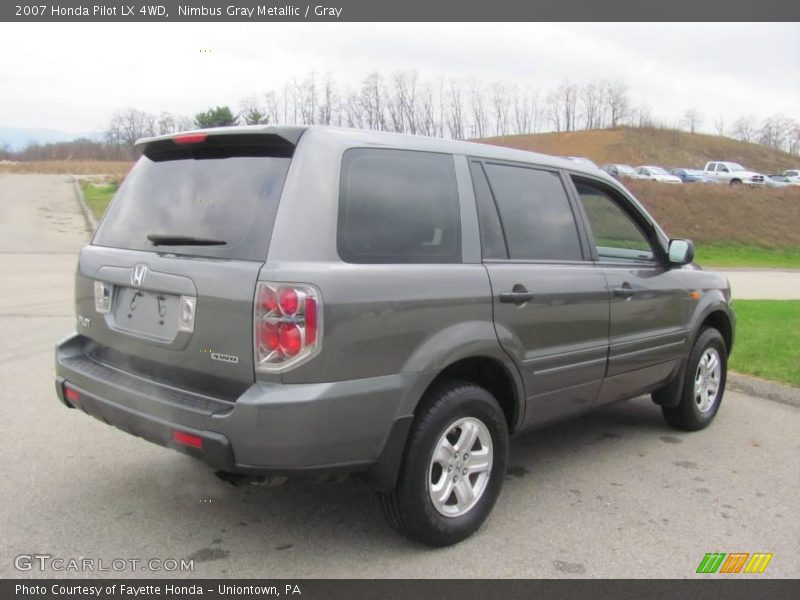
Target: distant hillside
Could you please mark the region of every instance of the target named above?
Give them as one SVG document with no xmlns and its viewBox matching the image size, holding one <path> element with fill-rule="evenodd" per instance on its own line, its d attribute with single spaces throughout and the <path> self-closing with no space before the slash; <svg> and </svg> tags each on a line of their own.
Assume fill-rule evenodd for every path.
<svg viewBox="0 0 800 600">
<path fill-rule="evenodd" d="M 103 139 L 103 132 L 94 132 L 68 133 L 63 131 L 50 129 L 30 128 L 4 127 L 0 126 L 0 148 L 4 144 L 9 144 L 11 151 L 17 151 L 22 150 L 32 143 L 43 144 L 62 142 L 69 141 L 81 138 L 86 138 L 98 141 Z"/>
<path fill-rule="evenodd" d="M 599 165 L 610 163 L 622 163 L 634 166 L 650 164 L 671 168 L 679 167 L 702 168 L 706 162 L 713 160 L 724 160 L 736 162 L 756 171 L 773 173 L 800 167 L 800 157 L 774 150 L 758 144 L 743 142 L 725 137 L 703 134 L 694 134 L 671 130 L 622 128 L 611 130 L 599 130 L 521 135 L 487 138 L 475 141 L 555 155 L 588 157 Z"/>
</svg>

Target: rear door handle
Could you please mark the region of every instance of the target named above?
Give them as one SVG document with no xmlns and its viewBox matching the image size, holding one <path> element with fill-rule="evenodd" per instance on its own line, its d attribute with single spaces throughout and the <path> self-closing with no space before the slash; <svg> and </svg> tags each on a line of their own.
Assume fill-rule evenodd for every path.
<svg viewBox="0 0 800 600">
<path fill-rule="evenodd" d="M 512 291 L 501 292 L 499 295 L 500 302 L 505 303 L 512 303 L 516 305 L 520 305 L 533 299 L 534 297 L 534 293 L 530 292 L 521 284 L 515 284 Z"/>
<path fill-rule="evenodd" d="M 615 297 L 619 297 L 627 299 L 633 297 L 635 293 L 632 287 L 628 282 L 624 282 L 621 286 L 613 289 L 613 294 Z"/>
</svg>

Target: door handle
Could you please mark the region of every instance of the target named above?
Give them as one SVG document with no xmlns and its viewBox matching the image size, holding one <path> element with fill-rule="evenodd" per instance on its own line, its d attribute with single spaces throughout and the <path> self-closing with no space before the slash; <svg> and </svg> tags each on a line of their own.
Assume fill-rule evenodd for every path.
<svg viewBox="0 0 800 600">
<path fill-rule="evenodd" d="M 613 289 L 613 295 L 616 297 L 620 297 L 625 299 L 629 299 L 634 296 L 635 292 L 632 287 L 628 282 L 624 282 L 621 286 Z"/>
<path fill-rule="evenodd" d="M 534 293 L 530 292 L 521 284 L 515 284 L 512 289 L 512 291 L 501 292 L 499 295 L 500 302 L 505 303 L 512 303 L 519 306 L 533 299 L 534 297 Z"/>
</svg>

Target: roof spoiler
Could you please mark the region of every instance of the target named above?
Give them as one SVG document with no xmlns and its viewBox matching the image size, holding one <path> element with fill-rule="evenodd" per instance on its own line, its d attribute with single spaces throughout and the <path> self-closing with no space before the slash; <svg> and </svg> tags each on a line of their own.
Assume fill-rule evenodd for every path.
<svg viewBox="0 0 800 600">
<path fill-rule="evenodd" d="M 258 155 L 291 157 L 300 138 L 307 128 L 303 127 L 271 127 L 225 127 L 191 131 L 137 140 L 135 147 L 140 153 L 154 160 L 167 160 L 174 158 L 191 156 L 212 158 L 224 149 L 235 154 L 247 155 L 251 153 Z"/>
</svg>

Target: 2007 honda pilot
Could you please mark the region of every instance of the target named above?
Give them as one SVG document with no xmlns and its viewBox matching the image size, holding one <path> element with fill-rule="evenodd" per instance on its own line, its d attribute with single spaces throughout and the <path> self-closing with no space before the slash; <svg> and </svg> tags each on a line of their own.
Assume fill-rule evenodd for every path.
<svg viewBox="0 0 800 600">
<path fill-rule="evenodd" d="M 572 161 L 493 146 L 382 133 L 312 127 L 238 127 L 146 139 L 137 144 L 143 154 L 118 191 L 90 244 L 81 250 L 76 280 L 77 332 L 56 347 L 57 392 L 62 402 L 137 436 L 199 457 L 230 477 L 281 477 L 304 473 L 354 473 L 375 486 L 392 526 L 430 546 L 452 544 L 473 533 L 488 516 L 503 485 L 510 434 L 649 392 L 671 426 L 698 431 L 712 422 L 722 400 L 735 328 L 727 279 L 692 265 L 693 247 L 687 240 L 670 240 L 623 186 L 603 172 Z"/>
</svg>

